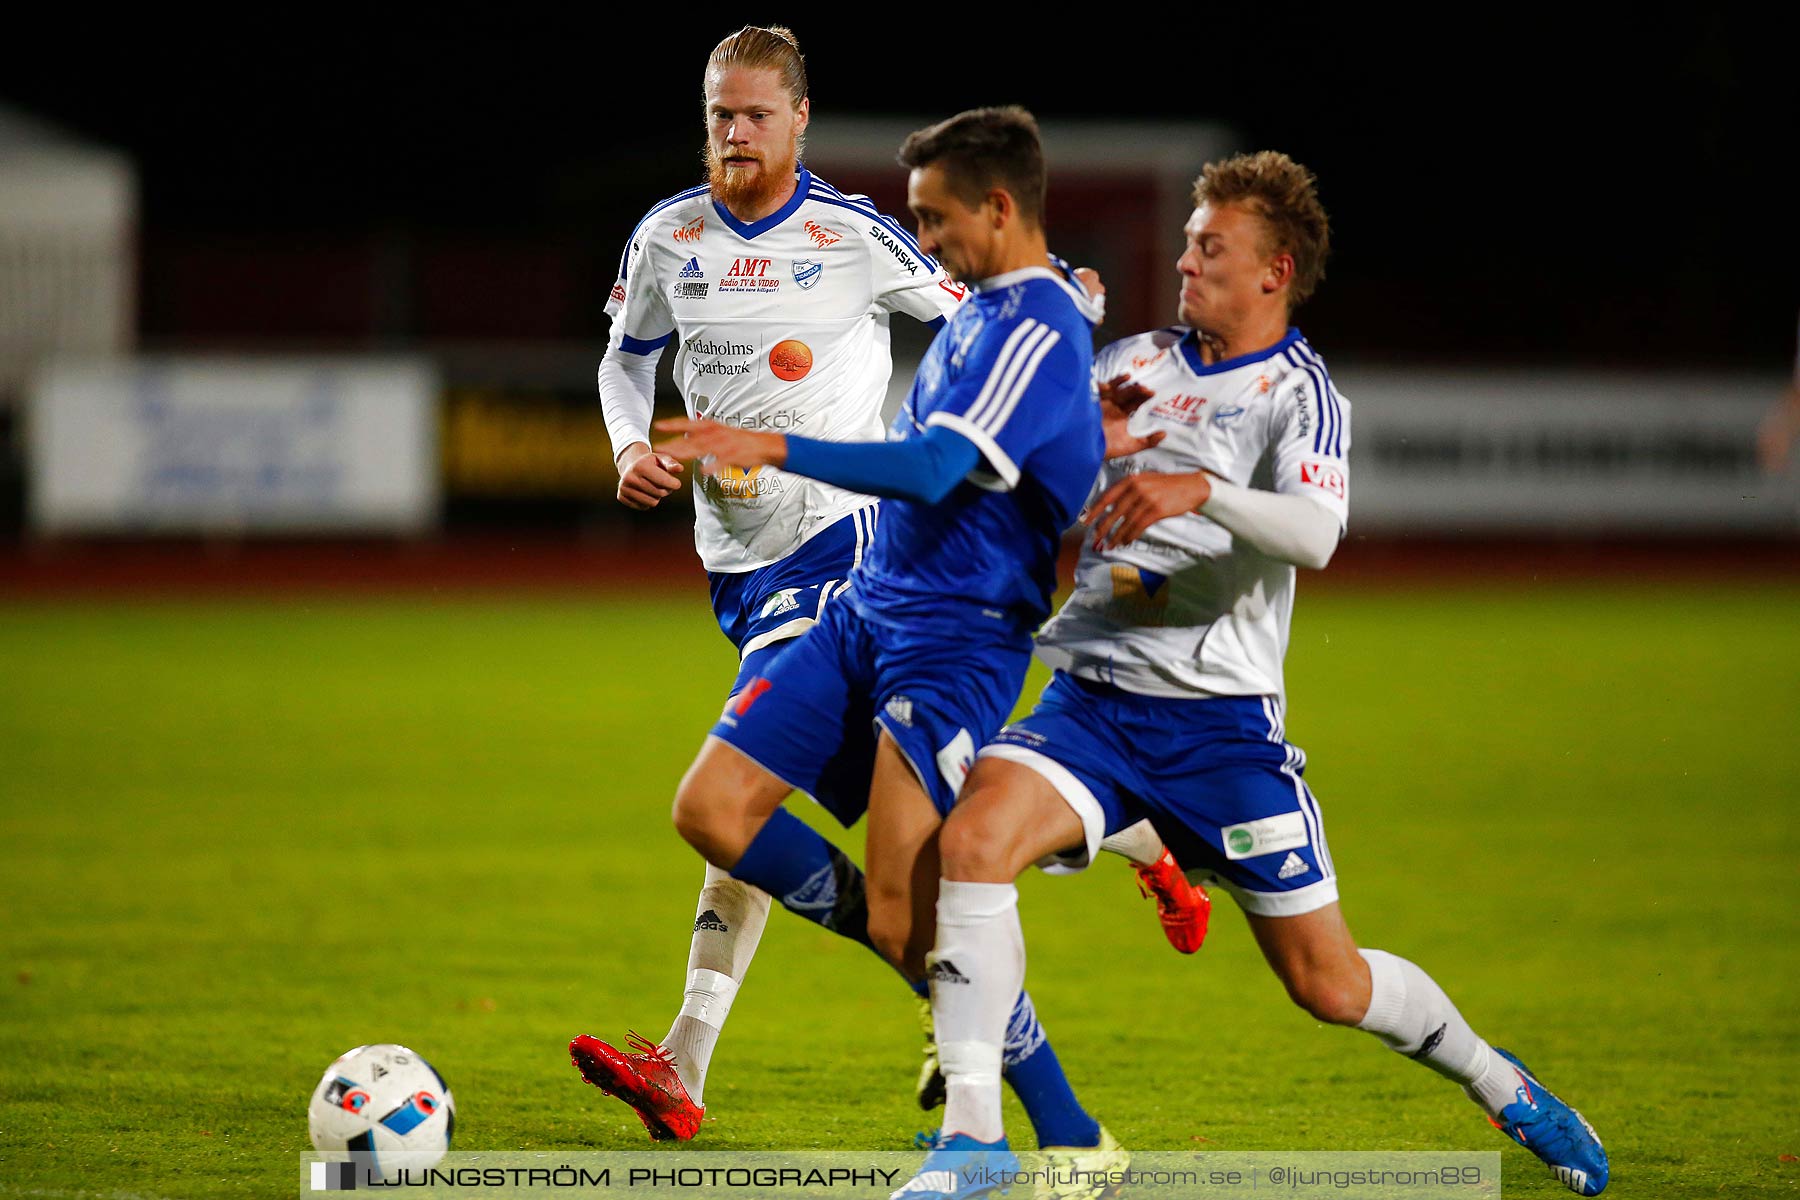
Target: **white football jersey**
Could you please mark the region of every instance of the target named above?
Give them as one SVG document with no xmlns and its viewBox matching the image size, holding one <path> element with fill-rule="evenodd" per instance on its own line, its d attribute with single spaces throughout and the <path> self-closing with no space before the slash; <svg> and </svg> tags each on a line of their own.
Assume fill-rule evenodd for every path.
<svg viewBox="0 0 1800 1200">
<path fill-rule="evenodd" d="M 795 195 L 780 211 L 750 225 L 735 219 L 702 185 L 653 207 L 633 234 L 605 311 L 613 318 L 612 345 L 630 353 L 657 354 L 672 340 L 677 344 L 675 377 L 689 413 L 742 427 L 837 441 L 881 441 L 886 436 L 881 411 L 891 371 L 888 319 L 897 310 L 929 323 L 948 318 L 965 294 L 896 222 L 878 212 L 866 197 L 843 194 L 801 168 Z M 833 521 L 873 502 L 871 498 L 765 466 L 711 477 L 695 473 L 696 546 L 708 571 L 743 572 L 779 561 Z"/>
<path fill-rule="evenodd" d="M 1038 635 L 1039 656 L 1052 666 L 1135 693 L 1172 697 L 1283 694 L 1283 665 L 1295 588 L 1295 567 L 1265 555 L 1202 514 L 1188 513 L 1158 521 L 1131 545 L 1096 553 L 1088 540 L 1078 562 L 1075 592 Z M 1347 518 L 1349 403 L 1334 389 L 1323 361 L 1295 329 L 1269 350 L 1205 366 L 1191 330 L 1177 326 L 1116 341 L 1096 355 L 1096 381 L 1124 374 L 1155 392 L 1130 418 L 1128 429 L 1139 436 L 1160 430 L 1168 435 L 1157 447 L 1105 463 L 1094 495 L 1136 472 L 1190 473 L 1203 468 L 1232 483 L 1306 497 L 1328 508 L 1343 526 Z"/>
</svg>

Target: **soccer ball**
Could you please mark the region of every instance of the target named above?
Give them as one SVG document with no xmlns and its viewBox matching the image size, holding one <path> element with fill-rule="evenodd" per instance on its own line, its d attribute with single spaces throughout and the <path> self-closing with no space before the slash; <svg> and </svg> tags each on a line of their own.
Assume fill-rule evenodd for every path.
<svg viewBox="0 0 1800 1200">
<path fill-rule="evenodd" d="M 339 1057 L 327 1068 L 312 1095 L 308 1111 L 311 1140 L 317 1150 L 340 1159 L 348 1158 L 386 1178 L 404 1169 L 426 1169 L 438 1163 L 450 1146 L 454 1123 L 454 1100 L 442 1077 L 422 1056 L 402 1045 L 378 1044 L 358 1047 Z"/>
</svg>

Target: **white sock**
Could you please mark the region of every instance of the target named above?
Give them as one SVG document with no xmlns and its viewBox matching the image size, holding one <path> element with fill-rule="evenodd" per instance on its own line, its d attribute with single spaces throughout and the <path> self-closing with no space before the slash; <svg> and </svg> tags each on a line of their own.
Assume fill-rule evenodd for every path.
<svg viewBox="0 0 1800 1200">
<path fill-rule="evenodd" d="M 946 1079 L 947 1095 L 943 1132 L 964 1134 L 991 1143 L 1004 1136 L 1001 1102 L 1002 1049 L 1007 1039 L 1009 1018 L 1024 981 L 1025 957 L 1015 885 L 943 880 L 938 894 L 936 947 L 927 960 L 940 1063 Z"/>
<path fill-rule="evenodd" d="M 697 904 L 683 1005 L 663 1043 L 674 1053 L 676 1071 L 694 1103 L 702 1105 L 706 1072 L 716 1043 L 735 996 L 759 944 L 771 904 L 770 896 L 709 864 Z"/>
<path fill-rule="evenodd" d="M 1137 865 L 1150 866 L 1159 861 L 1165 849 L 1165 845 L 1149 820 L 1144 819 L 1102 840 L 1100 844 L 1102 850 L 1108 851 L 1124 856 Z"/>
<path fill-rule="evenodd" d="M 1369 1009 L 1357 1027 L 1375 1035 L 1392 1049 L 1463 1085 L 1466 1094 L 1492 1116 L 1513 1099 L 1518 1080 L 1509 1063 L 1498 1055 L 1473 1030 L 1440 987 L 1416 964 L 1381 950 L 1359 950 L 1370 968 L 1372 993 Z"/>
<path fill-rule="evenodd" d="M 1514 1065 L 1489 1048 L 1487 1065 L 1479 1077 L 1464 1088 L 1465 1094 L 1492 1117 L 1499 1119 L 1503 1107 L 1518 1100 L 1523 1080 Z"/>
</svg>

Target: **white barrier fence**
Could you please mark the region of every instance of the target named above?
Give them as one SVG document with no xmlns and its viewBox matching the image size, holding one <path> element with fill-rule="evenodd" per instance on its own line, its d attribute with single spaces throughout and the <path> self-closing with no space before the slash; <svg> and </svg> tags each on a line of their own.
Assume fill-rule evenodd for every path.
<svg viewBox="0 0 1800 1200">
<path fill-rule="evenodd" d="M 436 369 L 425 359 L 334 358 L 281 360 L 150 358 L 56 363 L 35 377 L 27 408 L 28 506 L 32 527 L 41 533 L 422 533 L 436 526 L 438 512 L 437 409 L 441 390 Z"/>
<path fill-rule="evenodd" d="M 1757 423 L 1787 385 L 1780 375 L 1579 373 L 1526 370 L 1436 371 L 1346 366 L 1334 368 L 1335 382 L 1352 403 L 1351 524 L 1357 532 L 1690 534 L 1708 532 L 1754 534 L 1800 529 L 1800 479 L 1763 476 L 1754 459 Z"/>
<path fill-rule="evenodd" d="M 437 451 L 442 373 L 426 358 L 337 357 L 306 360 L 162 358 L 60 362 L 38 374 L 27 413 L 28 507 L 38 533 L 346 532 L 419 533 L 436 526 L 444 478 Z M 1334 380 L 1351 402 L 1351 526 L 1355 533 L 1780 535 L 1800 531 L 1800 475 L 1763 476 L 1753 454 L 1757 423 L 1786 385 L 1782 376 L 1393 369 L 1342 364 Z"/>
</svg>

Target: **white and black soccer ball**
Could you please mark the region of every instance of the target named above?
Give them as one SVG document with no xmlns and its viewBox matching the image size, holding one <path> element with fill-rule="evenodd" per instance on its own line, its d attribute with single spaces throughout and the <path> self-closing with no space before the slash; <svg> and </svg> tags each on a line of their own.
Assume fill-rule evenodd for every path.
<svg viewBox="0 0 1800 1200">
<path fill-rule="evenodd" d="M 392 1043 L 360 1046 L 337 1058 L 325 1071 L 309 1104 L 309 1129 L 314 1148 L 337 1159 L 349 1159 L 387 1179 L 402 1169 L 426 1169 L 438 1163 L 451 1145 L 454 1125 L 454 1102 L 449 1087 L 428 1061 L 407 1047 Z"/>
</svg>

